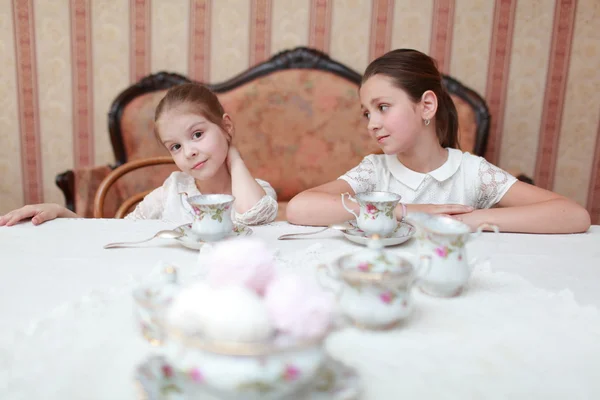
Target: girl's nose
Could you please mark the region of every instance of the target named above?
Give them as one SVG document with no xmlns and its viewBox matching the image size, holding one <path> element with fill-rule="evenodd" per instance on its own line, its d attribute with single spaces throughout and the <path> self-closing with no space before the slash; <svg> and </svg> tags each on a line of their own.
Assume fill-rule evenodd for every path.
<svg viewBox="0 0 600 400">
<path fill-rule="evenodd" d="M 186 155 L 186 157 L 191 158 L 195 157 L 198 155 L 198 151 L 192 146 L 188 147 L 187 147 L 185 151 Z"/>
<path fill-rule="evenodd" d="M 376 133 L 381 127 L 381 125 L 379 121 L 375 118 L 371 118 L 368 123 L 368 128 L 369 132 L 374 133 Z"/>
</svg>

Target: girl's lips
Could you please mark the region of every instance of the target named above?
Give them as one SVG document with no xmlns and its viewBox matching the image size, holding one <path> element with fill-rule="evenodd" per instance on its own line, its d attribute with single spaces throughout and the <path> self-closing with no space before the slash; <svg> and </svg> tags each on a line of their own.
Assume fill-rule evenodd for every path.
<svg viewBox="0 0 600 400">
<path fill-rule="evenodd" d="M 390 136 L 388 135 L 384 136 L 382 136 L 377 138 L 377 140 L 380 144 L 382 142 Z"/>
<path fill-rule="evenodd" d="M 206 160 L 201 162 L 200 162 L 193 166 L 192 169 L 196 170 L 201 168 L 206 162 Z"/>
</svg>

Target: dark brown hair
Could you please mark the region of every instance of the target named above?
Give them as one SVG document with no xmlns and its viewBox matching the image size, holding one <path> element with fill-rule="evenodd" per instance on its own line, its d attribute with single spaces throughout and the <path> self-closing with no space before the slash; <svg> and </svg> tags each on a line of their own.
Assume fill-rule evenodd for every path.
<svg viewBox="0 0 600 400">
<path fill-rule="evenodd" d="M 391 78 L 395 86 L 407 93 L 414 103 L 421 101 L 423 93 L 429 90 L 435 93 L 438 103 L 435 119 L 436 127 L 436 134 L 442 147 L 458 148 L 458 114 L 454 103 L 442 83 L 442 77 L 437 67 L 435 60 L 427 55 L 416 50 L 408 49 L 398 49 L 389 52 L 371 62 L 363 74 L 361 85 L 374 75 L 383 75 Z"/>
<path fill-rule="evenodd" d="M 156 107 L 154 121 L 155 121 L 154 128 L 156 136 L 159 137 L 156 123 L 162 114 L 167 111 L 176 107 L 183 106 L 187 108 L 185 110 L 202 116 L 211 122 L 219 126 L 224 132 L 223 122 L 224 108 L 215 94 L 207 87 L 198 83 L 186 83 L 170 88 Z"/>
</svg>

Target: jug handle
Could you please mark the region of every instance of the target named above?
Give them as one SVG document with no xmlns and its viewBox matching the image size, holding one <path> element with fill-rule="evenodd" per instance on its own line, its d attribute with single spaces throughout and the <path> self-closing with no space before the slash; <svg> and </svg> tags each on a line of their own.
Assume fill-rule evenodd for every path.
<svg viewBox="0 0 600 400">
<path fill-rule="evenodd" d="M 345 201 L 345 196 L 347 195 L 349 200 L 355 203 L 357 203 L 356 199 L 351 196 L 348 192 L 341 194 L 341 198 L 343 207 L 349 212 L 355 216 L 358 221 L 359 216 L 353 211 L 346 206 Z"/>
<path fill-rule="evenodd" d="M 480 236 L 484 229 L 491 229 L 494 233 L 499 234 L 499 229 L 497 225 L 496 225 L 486 223 L 479 225 L 474 235 L 474 238 L 478 238 Z M 487 256 L 482 258 L 478 257 L 472 259 L 467 263 L 472 273 L 476 266 L 484 263 L 489 261 L 490 257 Z"/>
<path fill-rule="evenodd" d="M 431 263 L 432 257 L 428 255 L 420 255 L 420 261 L 415 269 L 415 273 L 410 285 L 411 287 L 418 283 L 431 269 Z"/>
</svg>

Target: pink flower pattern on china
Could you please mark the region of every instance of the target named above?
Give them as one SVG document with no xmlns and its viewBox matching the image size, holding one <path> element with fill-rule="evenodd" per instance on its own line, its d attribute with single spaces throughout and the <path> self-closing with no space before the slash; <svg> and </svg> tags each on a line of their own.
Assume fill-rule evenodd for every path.
<svg viewBox="0 0 600 400">
<path fill-rule="evenodd" d="M 297 379 L 299 377 L 301 372 L 298 368 L 293 365 L 286 365 L 286 367 L 283 374 L 283 379 L 286 381 L 293 381 Z"/>
<path fill-rule="evenodd" d="M 393 292 L 389 291 L 385 291 L 385 292 L 380 293 L 380 298 L 384 303 L 388 304 L 392 303 L 395 298 L 395 296 Z"/>
<path fill-rule="evenodd" d="M 392 291 L 384 291 L 379 294 L 380 300 L 386 304 L 390 304 L 395 301 L 398 297 L 398 295 Z M 402 301 L 402 306 L 405 307 L 408 305 L 408 301 L 404 298 Z"/>
<path fill-rule="evenodd" d="M 171 378 L 174 376 L 174 372 L 173 368 L 169 365 L 168 364 L 164 364 L 161 368 L 163 375 L 166 378 Z"/>
<path fill-rule="evenodd" d="M 200 383 L 204 381 L 204 379 L 202 374 L 198 368 L 193 368 L 189 370 L 189 376 L 191 380 L 195 382 Z"/>
<path fill-rule="evenodd" d="M 200 206 L 192 204 L 193 213 L 201 220 L 206 217 L 209 217 L 214 220 L 219 220 L 217 221 L 222 222 L 223 215 L 230 210 L 231 206 L 229 204 L 223 205 L 204 205 Z"/>
<path fill-rule="evenodd" d="M 372 268 L 372 264 L 365 261 L 366 262 L 362 262 L 356 267 L 362 272 L 368 272 Z"/>
<path fill-rule="evenodd" d="M 436 255 L 440 257 L 441 258 L 447 258 L 450 252 L 451 252 L 450 249 L 446 246 L 439 246 L 441 247 L 437 247 L 435 250 Z"/>
<path fill-rule="evenodd" d="M 365 203 L 365 212 L 363 213 L 364 219 L 370 219 L 374 220 L 378 218 L 378 216 L 382 213 L 389 218 L 394 218 L 394 206 L 386 202 L 379 204 L 379 207 L 372 203 Z"/>
</svg>

